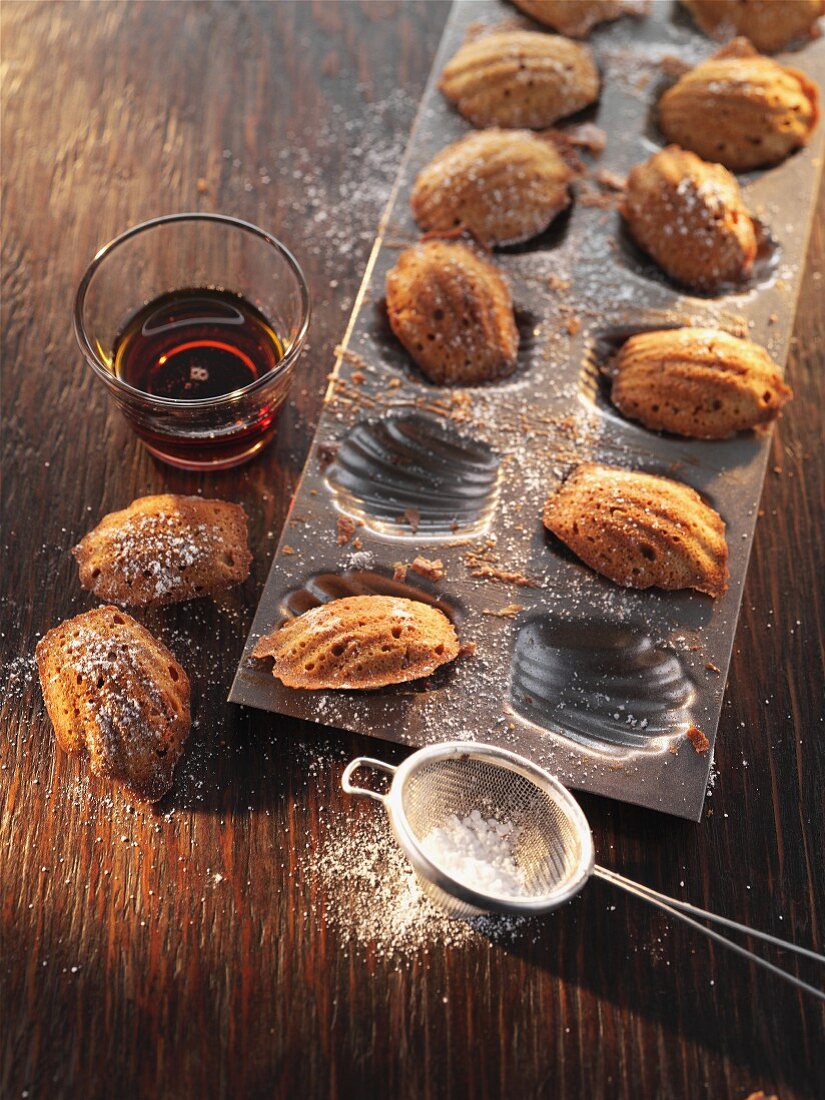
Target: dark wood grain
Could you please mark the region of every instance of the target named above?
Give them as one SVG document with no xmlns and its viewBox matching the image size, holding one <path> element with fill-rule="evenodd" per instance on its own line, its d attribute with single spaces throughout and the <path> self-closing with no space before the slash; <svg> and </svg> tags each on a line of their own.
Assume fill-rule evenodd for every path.
<svg viewBox="0 0 825 1100">
<path fill-rule="evenodd" d="M 301 871 L 296 854 L 316 839 L 323 814 L 344 810 L 336 762 L 308 777 L 305 765 L 319 747 L 340 745 L 347 756 L 374 747 L 366 740 L 228 706 L 223 700 L 306 452 L 331 363 L 448 9 L 441 3 L 3 3 L 3 540 L 0 881 L 3 920 L 0 953 L 0 1092 L 4 1096 L 272 1096 L 743 1097 L 759 1087 L 784 1098 L 823 1095 L 822 1012 L 818 1005 L 599 883 L 516 945 L 433 950 L 404 967 L 376 956 L 350 958 L 318 917 L 324 885 Z M 717 747 L 718 777 L 701 826 L 583 796 L 602 862 L 666 890 L 822 950 L 825 883 L 823 668 L 825 321 L 825 217 L 820 216 L 811 245 L 789 373 L 797 397 L 781 423 L 757 535 Z M 164 469 L 142 451 L 83 366 L 70 330 L 71 301 L 81 271 L 99 243 L 144 217 L 186 208 L 220 210 L 265 225 L 295 248 L 309 276 L 316 305 L 311 340 L 274 448 L 235 473 L 202 477 Z M 243 502 L 251 519 L 256 568 L 245 588 L 226 599 L 148 613 L 144 620 L 170 643 L 197 685 L 193 745 L 165 817 L 133 812 L 56 748 L 29 659 L 40 633 L 94 602 L 80 591 L 68 550 L 100 514 L 161 488 L 218 495 Z"/>
</svg>

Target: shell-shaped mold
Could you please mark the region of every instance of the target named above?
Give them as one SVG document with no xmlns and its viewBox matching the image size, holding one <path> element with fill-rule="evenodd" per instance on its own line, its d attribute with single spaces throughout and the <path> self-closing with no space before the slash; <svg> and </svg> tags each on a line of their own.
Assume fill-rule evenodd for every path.
<svg viewBox="0 0 825 1100">
<path fill-rule="evenodd" d="M 252 653 L 255 658 L 273 658 L 273 674 L 288 687 L 310 689 L 372 689 L 423 678 L 456 658 L 459 652 L 459 641 L 452 623 L 440 610 L 420 601 L 384 595 L 362 595 L 345 597 L 322 604 L 287 622 L 259 640 Z"/>
<path fill-rule="evenodd" d="M 737 34 L 746 36 L 758 50 L 770 53 L 777 52 L 793 42 L 801 40 L 810 35 L 818 18 L 825 12 L 824 0 L 683 0 L 684 6 L 689 10 L 700 29 L 710 37 L 725 39 Z"/>
<path fill-rule="evenodd" d="M 387 313 L 392 330 L 427 377 L 435 383 L 472 385 L 505 377 L 516 368 L 519 334 L 508 285 L 499 269 L 464 244 L 432 240 L 405 250 L 387 276 Z"/>
<path fill-rule="evenodd" d="M 563 37 L 528 31 L 514 30 L 486 34 L 465 43 L 444 69 L 439 86 L 446 97 L 469 122 L 478 127 L 492 126 L 541 129 L 588 106 L 598 98 L 600 84 L 598 71 L 589 48 Z"/>
<path fill-rule="evenodd" d="M 758 54 L 746 39 L 737 39 L 717 54 L 688 72 L 664 93 L 659 103 L 658 116 L 659 126 L 666 139 L 694 152 L 706 160 L 720 163 L 735 171 L 743 171 L 780 162 L 794 150 L 807 143 L 817 123 L 819 115 L 818 88 L 805 74 Z"/>
<path fill-rule="evenodd" d="M 549 495 L 544 508 L 543 525 L 593 569 L 621 586 L 639 588 L 659 587 L 666 590 L 695 589 L 717 598 L 727 590 L 728 555 L 723 518 L 689 486 L 672 479 L 596 463 L 585 463 L 577 467 L 561 487 Z"/>
<path fill-rule="evenodd" d="M 738 183 L 733 175 L 721 165 L 708 163 L 677 146 L 669 146 L 630 171 L 621 211 L 634 241 L 672 278 L 686 286 L 716 293 L 729 286 L 741 286 L 751 275 L 758 249 L 757 228 L 743 201 Z"/>
<path fill-rule="evenodd" d="M 343 440 L 333 461 L 325 477 L 340 509 L 362 520 L 368 528 L 387 535 L 425 540 L 446 540 L 484 531 L 495 509 L 500 491 L 499 459 L 486 443 L 467 438 L 436 418 L 415 412 L 405 412 L 359 423 Z"/>
<path fill-rule="evenodd" d="M 537 22 L 553 29 L 564 35 L 578 38 L 587 36 L 592 28 L 600 23 L 617 19 L 629 9 L 621 0 L 513 0 L 514 5 Z"/>
<path fill-rule="evenodd" d="M 570 204 L 569 186 L 573 174 L 553 144 L 525 130 L 505 130 L 492 128 L 468 135 L 443 149 L 418 175 L 411 198 L 412 213 L 422 229 L 435 232 L 452 232 L 462 226 L 486 245 L 503 245 L 528 240 L 542 232 Z"/>
<path fill-rule="evenodd" d="M 684 733 L 693 721 L 694 685 L 674 651 L 656 645 L 646 633 L 627 627 L 595 622 L 565 622 L 543 614 L 523 623 L 517 635 L 513 653 L 509 702 L 516 713 L 536 726 L 562 734 L 591 749 L 612 754 L 661 751 L 670 740 Z"/>
</svg>

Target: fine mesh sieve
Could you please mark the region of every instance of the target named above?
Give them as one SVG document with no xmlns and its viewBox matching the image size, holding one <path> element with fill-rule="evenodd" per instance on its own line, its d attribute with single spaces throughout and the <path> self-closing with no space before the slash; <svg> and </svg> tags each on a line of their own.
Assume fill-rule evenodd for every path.
<svg viewBox="0 0 825 1100">
<path fill-rule="evenodd" d="M 556 778 L 526 759 L 504 749 L 473 742 L 449 742 L 419 750 L 398 767 L 365 756 L 354 759 L 343 772 L 342 786 L 347 793 L 369 797 L 385 806 L 394 835 L 412 865 L 424 894 L 454 917 L 467 918 L 491 912 L 530 915 L 548 912 L 575 896 L 592 873 L 664 911 L 824 1001 L 825 993 L 697 921 L 697 916 L 825 964 L 825 957 L 666 895 L 595 864 L 592 837 L 587 819 L 571 794 Z M 522 883 L 518 894 L 488 891 L 480 882 L 462 879 L 435 858 L 427 844 L 427 836 L 453 818 L 465 819 L 475 812 L 512 826 L 509 846 Z M 354 785 L 351 778 L 359 768 L 375 768 L 393 777 L 386 794 Z"/>
</svg>

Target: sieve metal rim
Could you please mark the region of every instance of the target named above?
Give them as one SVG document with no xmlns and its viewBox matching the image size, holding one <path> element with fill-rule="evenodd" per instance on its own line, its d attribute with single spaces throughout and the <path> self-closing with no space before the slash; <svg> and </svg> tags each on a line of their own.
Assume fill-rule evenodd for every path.
<svg viewBox="0 0 825 1100">
<path fill-rule="evenodd" d="M 592 873 L 595 862 L 592 835 L 588 821 L 575 799 L 559 780 L 531 761 L 508 750 L 479 742 L 453 741 L 427 747 L 416 751 L 397 767 L 371 758 L 359 757 L 349 763 L 341 780 L 346 793 L 366 795 L 384 804 L 394 836 L 417 874 L 452 897 L 479 910 L 498 913 L 532 915 L 548 912 L 562 905 L 580 891 Z M 520 898 L 479 892 L 458 881 L 438 867 L 423 850 L 409 822 L 403 807 L 403 788 L 410 776 L 422 766 L 443 760 L 461 758 L 482 759 L 516 773 L 551 795 L 573 823 L 583 845 L 575 871 L 567 885 L 548 894 Z M 392 775 L 391 787 L 385 794 L 352 785 L 351 776 L 361 766 L 377 767 Z"/>
</svg>

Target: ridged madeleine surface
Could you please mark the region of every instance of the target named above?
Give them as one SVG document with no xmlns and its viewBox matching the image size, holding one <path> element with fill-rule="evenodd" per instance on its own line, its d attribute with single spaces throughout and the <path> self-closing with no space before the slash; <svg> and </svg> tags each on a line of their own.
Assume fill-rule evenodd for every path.
<svg viewBox="0 0 825 1100">
<path fill-rule="evenodd" d="M 372 595 L 347 597 L 323 604 L 287 622 L 279 629 L 259 640 L 253 650 L 253 656 L 259 658 L 274 657 L 273 674 L 288 687 L 310 689 L 372 689 L 425 677 L 458 656 L 459 643 L 454 627 L 440 610 L 422 602 L 398 597 Z"/>
<path fill-rule="evenodd" d="M 471 385 L 504 377 L 512 372 L 516 364 L 519 338 L 509 289 L 499 270 L 463 244 L 432 240 L 405 250 L 387 276 L 387 312 L 393 331 L 423 372 L 435 383 Z"/>
<path fill-rule="evenodd" d="M 139 498 L 123 510 L 108 514 L 72 551 L 78 563 L 81 584 L 100 598 L 126 605 L 143 606 L 169 604 L 203 596 L 225 589 L 246 579 L 251 559 L 247 544 L 247 519 L 241 506 L 218 500 L 165 494 Z"/>
<path fill-rule="evenodd" d="M 759 51 L 771 53 L 781 50 L 790 43 L 803 39 L 812 33 L 816 21 L 825 11 L 825 0 L 683 0 L 698 26 L 709 36 L 725 40 L 736 35 L 745 35 Z"/>
<path fill-rule="evenodd" d="M 621 586 L 637 588 L 657 587 L 668 590 L 692 588 L 715 597 L 726 591 L 728 553 L 723 520 L 692 488 L 674 480 L 595 463 L 581 464 L 544 505 L 544 525 L 589 566 Z"/>
<path fill-rule="evenodd" d="M 725 167 L 703 161 L 693 153 L 674 146 L 670 146 L 630 170 L 621 211 L 632 236 L 668 275 L 687 286 L 712 291 L 743 282 L 750 274 L 757 251 L 756 227 L 744 204 L 737 180 Z"/>
<path fill-rule="evenodd" d="M 662 96 L 659 105 L 659 125 L 666 138 L 710 161 L 718 162 L 733 170 L 740 171 L 777 163 L 808 141 L 819 119 L 818 87 L 800 71 L 782 66 L 772 59 L 759 55 L 745 39 L 737 39 L 713 57 L 692 69 Z"/>
<path fill-rule="evenodd" d="M 553 144 L 527 131 L 490 129 L 470 134 L 442 150 L 418 175 L 411 198 L 412 212 L 423 230 L 446 232 L 464 226 L 487 246 L 525 241 L 543 231 L 570 202 L 568 186 L 572 173 Z"/>
<path fill-rule="evenodd" d="M 555 30 L 562 34 L 574 37 L 585 37 L 596 24 L 617 19 L 627 10 L 627 5 L 620 0 L 513 0 L 515 6 L 538 22 Z"/>
<path fill-rule="evenodd" d="M 465 118 L 478 127 L 491 126 L 542 129 L 596 101 L 599 93 L 599 75 L 589 48 L 559 36 L 527 31 L 502 31 L 481 36 L 464 44 L 444 69 L 440 83 L 441 90 Z"/>
<path fill-rule="evenodd" d="M 59 744 L 67 753 L 88 752 L 92 773 L 122 784 L 140 801 L 155 802 L 164 796 L 172 786 L 173 771 L 191 727 L 189 682 L 185 672 L 168 649 L 126 613 L 113 606 L 102 606 L 66 621 L 49 631 L 36 646 L 37 664 L 45 702 Z"/>
<path fill-rule="evenodd" d="M 720 439 L 774 420 L 792 395 L 777 366 L 763 348 L 749 340 L 738 338 L 718 329 L 687 328 L 647 332 L 635 335 L 625 342 L 608 369 L 612 382 L 611 400 L 624 415 L 654 430 L 662 430 L 698 439 Z"/>
</svg>

